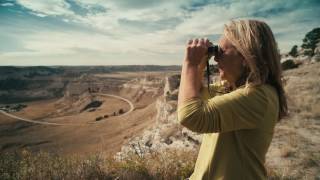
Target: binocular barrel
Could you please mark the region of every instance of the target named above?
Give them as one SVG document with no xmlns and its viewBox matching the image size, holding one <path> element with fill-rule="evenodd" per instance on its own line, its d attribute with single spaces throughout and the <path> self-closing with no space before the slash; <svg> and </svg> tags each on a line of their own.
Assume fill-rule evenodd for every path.
<svg viewBox="0 0 320 180">
<path fill-rule="evenodd" d="M 208 50 L 208 55 L 211 56 L 215 56 L 221 53 L 222 52 L 221 48 L 217 45 L 213 45 L 209 47 Z"/>
<path fill-rule="evenodd" d="M 222 48 L 221 50 L 220 46 L 216 45 L 211 45 L 213 46 L 208 47 L 208 57 L 211 58 L 213 56 L 218 56 L 222 54 Z M 208 91 L 210 94 L 210 87 L 209 89 L 210 81 L 210 73 L 211 75 L 210 71 L 209 58 L 206 65 L 208 67 L 206 68 L 207 74 L 207 85 Z"/>
</svg>

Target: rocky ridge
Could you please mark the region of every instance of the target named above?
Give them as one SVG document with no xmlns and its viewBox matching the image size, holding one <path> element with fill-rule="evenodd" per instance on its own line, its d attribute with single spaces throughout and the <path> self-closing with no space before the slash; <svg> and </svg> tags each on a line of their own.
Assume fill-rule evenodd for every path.
<svg viewBox="0 0 320 180">
<path fill-rule="evenodd" d="M 142 135 L 130 139 L 128 143 L 122 147 L 121 151 L 117 153 L 116 157 L 121 159 L 126 157 L 127 154 L 132 153 L 136 153 L 140 156 L 143 156 L 147 153 L 154 151 L 160 151 L 172 148 L 175 149 L 182 149 L 197 150 L 201 142 L 201 134 L 195 133 L 180 125 L 177 120 L 177 107 L 178 89 L 180 81 L 180 75 L 177 74 L 175 75 L 166 76 L 162 95 L 158 97 L 156 101 L 157 115 L 155 118 L 155 125 L 151 128 L 144 131 Z"/>
</svg>

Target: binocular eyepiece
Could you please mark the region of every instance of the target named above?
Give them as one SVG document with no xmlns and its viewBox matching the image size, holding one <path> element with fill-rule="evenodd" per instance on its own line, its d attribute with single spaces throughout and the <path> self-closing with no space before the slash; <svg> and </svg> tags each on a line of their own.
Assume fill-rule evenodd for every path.
<svg viewBox="0 0 320 180">
<path fill-rule="evenodd" d="M 208 55 L 209 57 L 213 56 L 217 56 L 221 54 L 222 52 L 222 48 L 221 50 L 220 46 L 216 45 L 211 45 L 213 46 L 208 47 Z"/>
</svg>

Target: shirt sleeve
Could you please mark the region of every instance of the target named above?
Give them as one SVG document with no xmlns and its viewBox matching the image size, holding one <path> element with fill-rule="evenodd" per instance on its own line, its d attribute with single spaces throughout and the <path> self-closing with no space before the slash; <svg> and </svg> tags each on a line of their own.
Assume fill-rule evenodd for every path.
<svg viewBox="0 0 320 180">
<path fill-rule="evenodd" d="M 222 93 L 223 93 L 224 89 L 223 85 L 220 83 L 213 83 L 215 84 L 210 84 L 209 89 L 210 89 L 209 91 L 207 87 L 202 87 L 202 89 L 200 91 L 200 96 L 202 99 L 206 99 L 213 98 L 213 97 Z"/>
<path fill-rule="evenodd" d="M 256 87 L 251 87 L 249 88 L 241 88 L 226 94 L 215 96 L 211 98 L 207 99 L 200 97 L 196 97 L 188 99 L 182 103 L 182 104 L 178 109 L 178 122 L 189 129 L 195 132 L 203 133 L 224 132 L 236 130 L 241 129 L 250 129 L 258 127 L 259 121 L 263 121 L 264 114 L 268 104 L 268 100 L 262 88 Z"/>
</svg>

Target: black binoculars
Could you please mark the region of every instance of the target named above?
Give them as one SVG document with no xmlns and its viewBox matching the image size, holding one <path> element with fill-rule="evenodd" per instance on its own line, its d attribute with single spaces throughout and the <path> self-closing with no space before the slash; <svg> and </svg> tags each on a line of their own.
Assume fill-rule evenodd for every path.
<svg viewBox="0 0 320 180">
<path fill-rule="evenodd" d="M 208 57 L 215 56 L 217 56 L 221 54 L 222 52 L 222 48 L 221 50 L 220 46 L 216 45 L 211 45 L 213 46 L 208 47 Z"/>
<path fill-rule="evenodd" d="M 207 87 L 210 94 L 210 87 L 209 89 L 210 81 L 210 68 L 209 61 L 212 56 L 217 56 L 221 55 L 223 51 L 222 50 L 220 46 L 216 45 L 211 45 L 213 46 L 208 47 L 208 59 L 206 63 L 207 63 L 206 67 L 207 73 L 207 85 L 209 87 Z"/>
</svg>

